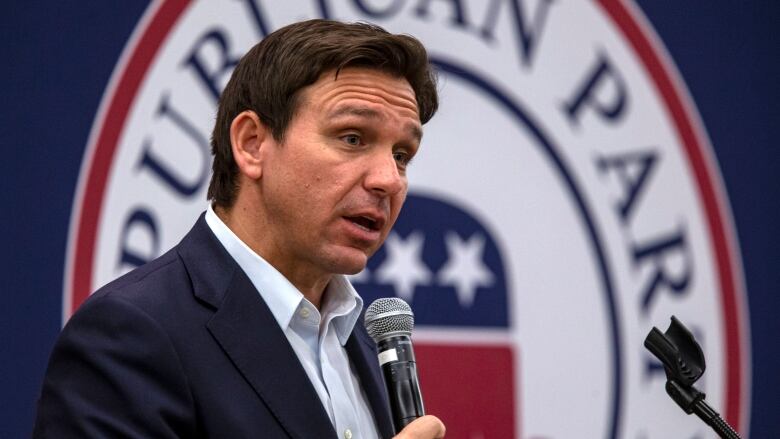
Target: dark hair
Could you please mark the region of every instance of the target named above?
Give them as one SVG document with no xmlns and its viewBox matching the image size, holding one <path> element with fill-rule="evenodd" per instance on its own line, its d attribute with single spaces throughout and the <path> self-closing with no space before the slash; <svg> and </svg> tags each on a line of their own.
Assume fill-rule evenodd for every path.
<svg viewBox="0 0 780 439">
<path fill-rule="evenodd" d="M 206 196 L 222 207 L 232 207 L 238 188 L 238 169 L 232 155 L 229 127 L 236 116 L 246 110 L 254 111 L 270 129 L 275 139 L 281 142 L 299 103 L 297 98 L 299 90 L 316 82 L 323 73 L 332 70 L 337 74 L 342 68 L 350 66 L 370 67 L 407 80 L 415 92 L 420 120 L 424 124 L 433 116 L 438 106 L 435 76 L 430 67 L 426 50 L 418 40 L 408 35 L 394 35 L 376 25 L 364 23 L 343 23 L 329 20 L 315 19 L 292 24 L 279 29 L 254 46 L 239 62 L 221 96 L 215 126 L 212 134 L 213 174 Z"/>
</svg>

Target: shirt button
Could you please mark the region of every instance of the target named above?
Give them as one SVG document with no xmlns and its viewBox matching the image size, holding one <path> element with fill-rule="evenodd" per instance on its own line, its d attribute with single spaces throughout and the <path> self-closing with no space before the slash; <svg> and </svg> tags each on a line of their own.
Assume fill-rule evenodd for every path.
<svg viewBox="0 0 780 439">
<path fill-rule="evenodd" d="M 352 439 L 353 436 L 351 431 L 350 429 L 346 429 L 344 433 L 344 438 L 347 439 Z"/>
<path fill-rule="evenodd" d="M 302 308 L 300 312 L 300 316 L 305 319 L 306 319 L 309 317 L 310 313 L 310 311 L 306 308 Z"/>
</svg>

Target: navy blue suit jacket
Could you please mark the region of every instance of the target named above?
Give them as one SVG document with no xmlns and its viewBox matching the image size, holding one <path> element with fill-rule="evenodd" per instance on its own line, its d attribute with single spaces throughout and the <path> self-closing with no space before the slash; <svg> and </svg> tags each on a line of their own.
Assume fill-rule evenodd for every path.
<svg viewBox="0 0 780 439">
<path fill-rule="evenodd" d="M 221 245 L 201 217 L 182 242 L 160 258 L 112 282 L 94 293 L 79 309 L 64 328 L 54 348 L 39 399 L 34 436 L 58 438 L 76 437 L 221 438 L 336 438 L 342 435 L 337 435 L 313 387 L 284 334 L 250 280 Z M 345 347 L 366 394 L 382 437 L 392 437 L 392 425 L 373 340 L 366 333 L 361 317 Z"/>
</svg>

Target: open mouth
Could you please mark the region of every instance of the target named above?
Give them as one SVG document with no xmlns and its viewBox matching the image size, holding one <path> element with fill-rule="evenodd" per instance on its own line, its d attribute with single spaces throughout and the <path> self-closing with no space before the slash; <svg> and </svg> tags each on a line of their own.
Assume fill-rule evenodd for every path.
<svg viewBox="0 0 780 439">
<path fill-rule="evenodd" d="M 359 227 L 367 231 L 379 231 L 380 225 L 378 221 L 370 217 L 364 216 L 350 216 L 345 218 L 353 223 Z"/>
</svg>

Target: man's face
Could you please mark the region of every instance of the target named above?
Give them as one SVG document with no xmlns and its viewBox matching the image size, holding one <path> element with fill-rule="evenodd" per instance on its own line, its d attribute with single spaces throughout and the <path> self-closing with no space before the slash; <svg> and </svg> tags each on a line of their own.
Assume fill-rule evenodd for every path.
<svg viewBox="0 0 780 439">
<path fill-rule="evenodd" d="M 421 126 L 414 92 L 407 81 L 368 68 L 344 68 L 335 79 L 333 71 L 324 73 L 317 82 L 301 90 L 298 109 L 286 131 L 283 143 L 273 144 L 267 153 L 260 182 L 269 230 L 260 231 L 272 244 L 262 255 L 282 271 L 305 271 L 309 274 L 356 273 L 364 268 L 368 257 L 378 249 L 396 220 L 407 193 L 406 165 L 419 149 Z"/>
</svg>

